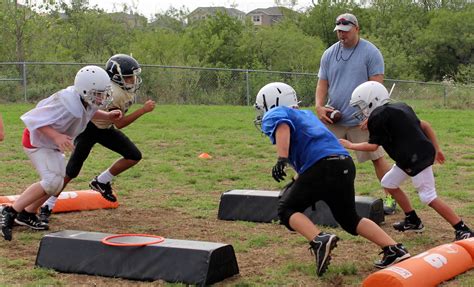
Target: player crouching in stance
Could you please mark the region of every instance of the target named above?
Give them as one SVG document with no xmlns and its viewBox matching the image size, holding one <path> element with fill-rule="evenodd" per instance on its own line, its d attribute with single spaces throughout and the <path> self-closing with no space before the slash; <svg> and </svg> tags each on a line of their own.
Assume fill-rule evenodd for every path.
<svg viewBox="0 0 474 287">
<path fill-rule="evenodd" d="M 74 85 L 59 91 L 38 103 L 36 107 L 20 117 L 26 125 L 23 135 L 22 143 L 25 151 L 40 176 L 41 180 L 28 187 L 12 205 L 3 209 L 0 216 L 1 234 L 5 240 L 12 240 L 12 229 L 14 222 L 38 230 L 48 230 L 48 225 L 40 221 L 35 214 L 37 210 L 45 200 L 52 195 L 58 195 L 62 189 L 65 171 L 64 151 L 74 149 L 72 140 L 83 131 L 91 118 L 118 119 L 122 117 L 122 112 L 117 110 L 109 112 L 99 111 L 99 107 L 106 105 L 109 100 L 111 89 L 110 79 L 105 70 L 96 66 L 86 66 L 79 70 L 75 78 Z"/>
<path fill-rule="evenodd" d="M 353 143 L 343 139 L 339 140 L 346 148 L 361 151 L 372 151 L 382 146 L 388 154 L 395 162 L 391 170 L 387 172 L 381 180 L 381 185 L 389 191 L 405 213 L 405 220 L 394 224 L 393 228 L 399 231 L 423 232 L 424 226 L 411 205 L 407 196 L 399 187 L 408 177 L 412 178 L 413 184 L 417 191 L 421 201 L 431 207 L 455 228 L 455 240 L 459 240 L 474 237 L 474 233 L 466 226 L 462 220 L 447 204 L 437 197 L 432 166 L 434 162 L 444 163 L 445 158 L 438 144 L 434 131 L 428 122 L 419 120 L 412 108 L 404 103 L 389 103 L 389 95 L 385 87 L 378 82 L 370 81 L 360 85 L 353 91 L 350 104 L 360 110 L 353 115 L 362 119 L 368 118 L 368 127 L 370 135 L 368 142 L 360 143 Z"/>
<path fill-rule="evenodd" d="M 289 230 L 294 230 L 306 238 L 316 258 L 316 272 L 319 277 L 326 271 L 331 259 L 331 252 L 339 239 L 336 235 L 322 232 L 303 212 L 310 206 L 319 200 L 325 201 L 331 210 L 334 217 L 344 230 L 353 235 L 360 235 L 378 245 L 382 248 L 383 258 L 375 263 L 376 268 L 384 268 L 410 257 L 410 255 L 403 245 L 396 242 L 375 223 L 367 218 L 362 218 L 356 213 L 355 204 L 355 192 L 354 188 L 355 168 L 353 161 L 349 154 L 340 144 L 337 139 L 311 111 L 298 109 L 298 102 L 295 90 L 287 84 L 276 82 L 265 85 L 258 93 L 255 106 L 259 113 L 256 120 L 257 124 L 261 125 L 262 132 L 268 136 L 277 149 L 278 159 L 272 171 L 273 178 L 278 182 L 286 176 L 285 169 L 288 165 L 292 166 L 298 174 L 297 179 L 288 188 L 279 200 L 278 214 L 281 221 Z"/>
</svg>

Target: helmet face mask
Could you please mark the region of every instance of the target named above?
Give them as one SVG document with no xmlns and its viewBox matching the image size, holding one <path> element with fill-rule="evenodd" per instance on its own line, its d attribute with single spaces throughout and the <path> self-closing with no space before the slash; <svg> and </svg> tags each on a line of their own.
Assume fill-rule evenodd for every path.
<svg viewBox="0 0 474 287">
<path fill-rule="evenodd" d="M 105 89 L 107 90 L 90 90 L 85 93 L 82 97 L 84 101 L 90 105 L 95 106 L 102 109 L 107 107 L 112 101 L 112 96 L 111 98 L 112 90 L 112 89 L 113 88 L 109 87 Z"/>
<path fill-rule="evenodd" d="M 135 93 L 139 88 L 142 82 L 142 80 L 140 76 L 141 72 L 141 68 L 138 62 L 132 57 L 128 55 L 122 54 L 118 54 L 113 56 L 107 61 L 106 66 L 106 70 L 111 80 L 117 84 L 123 89 L 130 92 Z"/>
<path fill-rule="evenodd" d="M 370 115 L 376 108 L 385 104 L 390 101 L 389 94 L 387 90 L 381 83 L 374 81 L 369 81 L 360 85 L 353 91 L 350 102 L 350 105 L 359 110 L 352 115 L 352 116 L 361 121 L 367 119 Z"/>
<path fill-rule="evenodd" d="M 74 87 L 81 97 L 84 102 L 91 106 L 99 108 L 105 108 L 111 101 L 112 89 L 110 80 L 106 72 L 102 68 L 95 66 L 86 66 L 80 69 L 76 75 L 74 83 Z"/>
<path fill-rule="evenodd" d="M 256 97 L 256 101 L 254 107 L 257 112 L 257 116 L 254 122 L 257 127 L 261 127 L 261 122 L 265 113 L 271 109 L 280 106 L 284 106 L 293 108 L 297 108 L 299 103 L 297 98 L 296 91 L 290 86 L 284 83 L 280 82 L 274 82 L 268 84 L 261 88 Z"/>
</svg>

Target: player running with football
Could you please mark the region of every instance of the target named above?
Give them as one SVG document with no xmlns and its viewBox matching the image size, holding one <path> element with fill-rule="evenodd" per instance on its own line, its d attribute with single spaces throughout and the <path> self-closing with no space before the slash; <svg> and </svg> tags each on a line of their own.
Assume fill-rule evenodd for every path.
<svg viewBox="0 0 474 287">
<path fill-rule="evenodd" d="M 335 218 L 343 229 L 353 235 L 360 235 L 376 244 L 382 248 L 383 258 L 375 263 L 376 268 L 386 268 L 411 256 L 402 244 L 396 242 L 375 223 L 369 219 L 360 217 L 357 213 L 355 207 L 355 192 L 354 188 L 355 166 L 349 154 L 340 144 L 337 139 L 311 111 L 298 109 L 298 102 L 295 90 L 287 84 L 276 82 L 262 87 L 257 95 L 255 106 L 259 113 L 256 122 L 276 147 L 278 158 L 272 172 L 273 178 L 279 182 L 286 176 L 285 170 L 287 166 L 292 166 L 299 175 L 283 194 L 279 202 L 278 213 L 281 222 L 290 230 L 294 230 L 306 238 L 316 258 L 316 272 L 319 277 L 326 271 L 331 259 L 331 252 L 339 239 L 336 235 L 322 232 L 303 212 L 317 201 L 322 200 L 326 202 Z"/>
<path fill-rule="evenodd" d="M 391 170 L 386 173 L 381 180 L 381 185 L 391 193 L 405 213 L 405 220 L 392 225 L 395 230 L 403 232 L 420 232 L 424 231 L 424 225 L 413 208 L 406 194 L 399 187 L 408 177 L 412 177 L 412 182 L 418 193 L 420 200 L 432 208 L 455 228 L 455 240 L 459 240 L 473 237 L 474 233 L 448 205 L 437 196 L 432 166 L 435 162 L 444 163 L 445 159 L 444 155 L 440 148 L 434 131 L 429 123 L 418 118 L 412 108 L 404 103 L 390 103 L 389 94 L 386 88 L 380 83 L 373 81 L 369 81 L 360 85 L 353 91 L 350 104 L 360 110 L 353 115 L 361 120 L 368 118 L 368 127 L 370 135 L 368 142 L 354 143 L 344 139 L 340 139 L 341 144 L 348 149 L 363 151 L 374 151 L 381 145 L 395 162 Z"/>
</svg>

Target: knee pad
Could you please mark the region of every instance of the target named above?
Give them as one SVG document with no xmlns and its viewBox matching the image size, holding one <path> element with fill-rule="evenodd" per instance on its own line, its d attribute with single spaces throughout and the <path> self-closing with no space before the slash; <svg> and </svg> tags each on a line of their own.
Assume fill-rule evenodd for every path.
<svg viewBox="0 0 474 287">
<path fill-rule="evenodd" d="M 433 200 L 437 198 L 437 195 L 435 191 L 433 189 L 432 191 L 428 191 L 420 192 L 418 194 L 421 202 L 427 205 L 431 203 Z"/>
<path fill-rule="evenodd" d="M 399 188 L 399 185 L 394 182 L 388 177 L 384 176 L 381 181 L 381 186 L 384 188 L 391 189 L 395 189 Z"/>
<path fill-rule="evenodd" d="M 40 183 L 46 193 L 53 196 L 58 194 L 61 190 L 63 186 L 64 181 L 64 177 L 58 174 L 50 174 L 43 177 Z"/>
</svg>

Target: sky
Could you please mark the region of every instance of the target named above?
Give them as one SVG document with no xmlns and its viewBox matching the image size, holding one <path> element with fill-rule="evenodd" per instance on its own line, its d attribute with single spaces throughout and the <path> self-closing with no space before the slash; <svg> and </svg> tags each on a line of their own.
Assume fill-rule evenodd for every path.
<svg viewBox="0 0 474 287">
<path fill-rule="evenodd" d="M 178 9 L 184 6 L 191 12 L 198 7 L 210 7 L 221 6 L 229 8 L 234 4 L 238 5 L 235 8 L 247 13 L 257 8 L 266 8 L 275 6 L 275 0 L 171 0 L 173 1 L 167 0 L 89 0 L 90 6 L 96 6 L 110 12 L 118 11 L 122 11 L 123 3 L 131 7 L 135 7 L 138 12 L 148 18 L 156 13 L 163 13 L 171 7 L 177 8 Z M 298 5 L 293 8 L 296 10 L 303 9 L 312 6 L 311 0 L 297 0 Z"/>
</svg>

